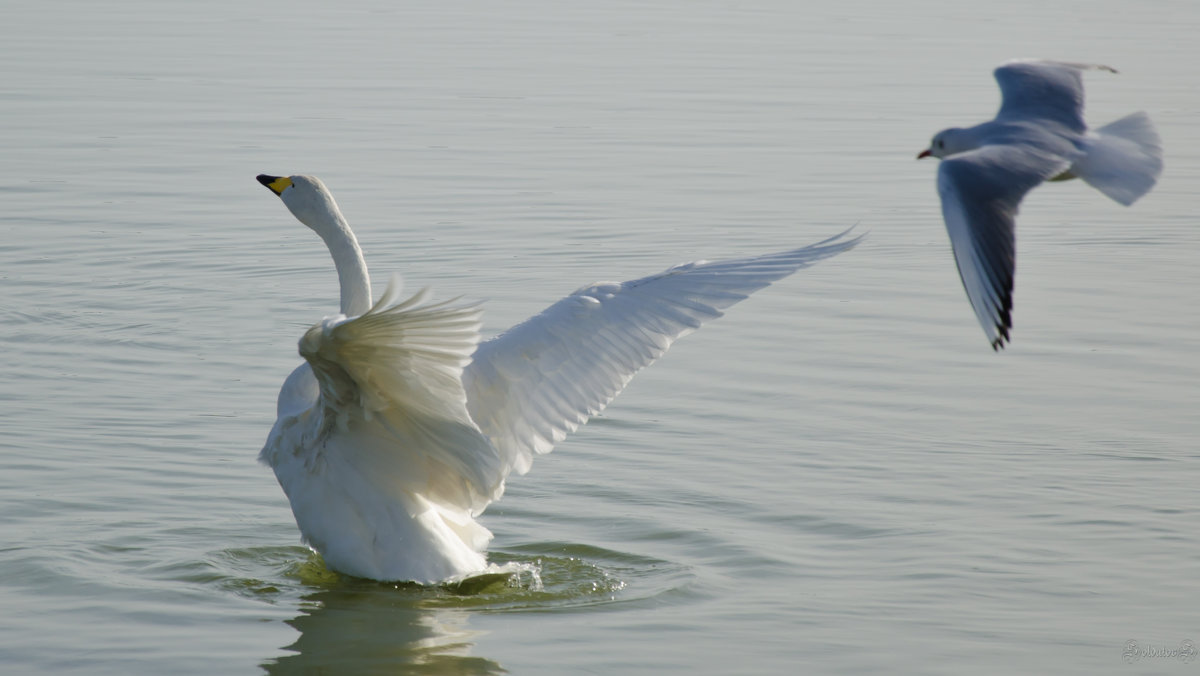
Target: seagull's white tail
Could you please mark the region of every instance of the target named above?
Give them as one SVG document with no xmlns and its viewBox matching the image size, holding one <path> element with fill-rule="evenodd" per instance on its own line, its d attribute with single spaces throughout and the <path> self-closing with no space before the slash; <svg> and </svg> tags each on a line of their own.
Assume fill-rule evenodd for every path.
<svg viewBox="0 0 1200 676">
<path fill-rule="evenodd" d="M 1075 162 L 1070 171 L 1114 200 L 1126 206 L 1130 205 L 1150 190 L 1155 184 L 1163 168 L 1161 140 L 1147 114 L 1139 111 L 1090 132 L 1087 139 L 1088 145 L 1086 156 Z"/>
</svg>

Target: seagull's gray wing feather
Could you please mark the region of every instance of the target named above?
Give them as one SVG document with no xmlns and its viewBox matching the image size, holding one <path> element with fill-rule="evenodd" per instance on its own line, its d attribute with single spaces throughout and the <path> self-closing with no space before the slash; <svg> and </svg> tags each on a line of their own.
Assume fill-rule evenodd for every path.
<svg viewBox="0 0 1200 676">
<path fill-rule="evenodd" d="M 1024 195 L 1045 180 L 1062 172 L 1071 164 L 1064 158 L 1018 146 L 992 145 L 942 160 L 938 174 L 938 188 L 945 222 L 962 282 L 979 321 L 994 349 L 999 349 L 1010 338 L 1013 282 L 1015 270 L 1015 217 Z"/>
<path fill-rule="evenodd" d="M 1049 61 L 1022 60 L 1010 62 L 995 69 L 994 75 L 1002 94 L 1002 103 L 996 119 L 1003 121 L 1028 120 L 1047 120 L 1057 122 L 1078 133 L 1082 133 L 1087 129 L 1083 117 L 1084 96 L 1082 70 L 1087 69 L 1115 70 L 1106 66 Z"/>
</svg>

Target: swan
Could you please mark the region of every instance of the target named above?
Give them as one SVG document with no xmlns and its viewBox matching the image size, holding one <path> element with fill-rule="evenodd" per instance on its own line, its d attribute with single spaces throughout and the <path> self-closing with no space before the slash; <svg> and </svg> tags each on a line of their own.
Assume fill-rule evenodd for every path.
<svg viewBox="0 0 1200 676">
<path fill-rule="evenodd" d="M 941 158 L 937 179 L 943 214 L 960 277 L 976 316 L 995 352 L 1010 339 L 1015 267 L 1015 215 L 1025 194 L 1045 181 L 1061 181 L 1077 177 L 1126 207 L 1153 188 L 1163 168 L 1161 140 L 1145 112 L 1133 113 L 1092 131 L 1083 122 L 1083 70 L 1117 71 L 1107 66 L 1025 59 L 1012 61 L 993 70 L 1003 98 L 995 119 L 969 128 L 951 128 L 940 131 L 916 158 Z"/>
<path fill-rule="evenodd" d="M 844 233 L 805 248 L 745 259 L 689 263 L 625 283 L 602 282 L 581 288 L 534 317 L 489 340 L 480 343 L 481 306 L 455 300 L 432 302 L 427 288 L 404 300 L 394 278 L 375 304 L 361 247 L 327 187 L 316 177 L 258 175 L 257 180 L 279 196 L 291 213 L 323 239 L 333 258 L 340 284 L 340 312 L 307 329 L 298 344 L 305 361 L 286 378 L 278 397 L 277 418 L 259 458 L 273 470 L 290 504 L 304 542 L 322 555 L 328 568 L 355 577 L 434 584 L 488 570 L 485 549 L 493 534 L 475 520 L 502 492 L 509 472 L 526 473 L 533 460 L 604 409 L 638 371 L 660 357 L 673 342 L 752 293 L 815 262 L 850 249 L 861 239 Z"/>
</svg>

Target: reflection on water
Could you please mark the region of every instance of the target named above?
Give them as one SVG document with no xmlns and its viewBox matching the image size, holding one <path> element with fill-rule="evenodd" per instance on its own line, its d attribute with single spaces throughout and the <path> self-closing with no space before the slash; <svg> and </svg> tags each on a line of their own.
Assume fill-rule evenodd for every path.
<svg viewBox="0 0 1200 676">
<path fill-rule="evenodd" d="M 312 553 L 302 564 L 286 566 L 285 578 L 298 579 L 305 587 L 318 589 L 300 597 L 298 605 L 304 613 L 285 622 L 300 632 L 298 639 L 281 649 L 288 654 L 265 661 L 261 666 L 269 674 L 325 673 L 338 674 L 397 673 L 446 674 L 493 674 L 506 672 L 494 661 L 470 655 L 477 632 L 468 628 L 468 610 L 431 603 L 439 597 L 470 593 L 482 593 L 491 589 L 520 588 L 523 576 L 501 574 L 481 576 L 477 584 L 458 587 L 428 587 L 412 583 L 383 583 L 344 576 L 327 569 L 318 553 Z"/>
<path fill-rule="evenodd" d="M 496 661 L 470 655 L 477 632 L 468 628 L 468 610 L 426 607 L 422 601 L 423 589 L 364 583 L 352 587 L 320 591 L 303 597 L 303 614 L 287 622 L 301 633 L 296 641 L 283 649 L 293 653 L 267 661 L 261 667 L 269 674 L 305 674 L 320 673 L 343 674 L 389 673 L 446 674 L 497 674 L 506 672 Z"/>
<path fill-rule="evenodd" d="M 320 673 L 392 673 L 403 668 L 404 673 L 490 674 L 506 672 L 497 662 L 471 654 L 475 641 L 483 633 L 468 626 L 471 614 L 481 611 L 505 613 L 558 611 L 619 603 L 633 603 L 674 592 L 682 602 L 694 577 L 686 567 L 656 559 L 594 547 L 558 542 L 533 543 L 490 554 L 497 571 L 438 586 L 425 586 L 413 583 L 384 583 L 348 577 L 328 570 L 318 554 L 311 553 L 306 561 L 295 565 L 299 547 L 232 551 L 224 566 L 238 580 L 246 573 L 261 572 L 264 562 L 281 573 L 269 584 L 254 579 L 249 595 L 257 598 L 266 587 L 276 594 L 298 582 L 302 592 L 296 601 L 304 613 L 285 622 L 300 632 L 300 637 L 281 649 L 288 654 L 267 660 L 261 665 L 269 674 Z M 242 565 L 248 561 L 258 562 L 255 566 Z"/>
</svg>

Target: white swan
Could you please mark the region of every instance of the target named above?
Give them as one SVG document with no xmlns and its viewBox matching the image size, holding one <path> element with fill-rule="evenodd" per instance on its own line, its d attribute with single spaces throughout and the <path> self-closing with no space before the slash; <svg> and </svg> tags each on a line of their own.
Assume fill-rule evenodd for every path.
<svg viewBox="0 0 1200 676">
<path fill-rule="evenodd" d="M 474 519 L 503 492 L 506 475 L 528 471 L 534 454 L 546 452 L 613 400 L 635 373 L 661 356 L 671 343 L 755 291 L 814 262 L 850 249 L 859 241 L 840 235 L 808 247 L 754 258 L 685 264 L 646 278 L 623 283 L 599 283 L 581 289 L 498 337 L 479 344 L 480 306 L 451 302 L 429 303 L 427 289 L 400 303 L 395 284 L 372 306 L 368 272 L 355 236 L 322 181 L 311 176 L 259 176 L 257 180 L 277 194 L 296 218 L 320 234 L 332 254 L 341 286 L 341 313 L 317 323 L 300 339 L 299 352 L 307 360 L 286 379 L 278 398 L 278 418 L 261 453 L 287 495 L 304 541 L 321 554 L 330 569 L 365 578 L 433 583 L 486 569 L 484 550 L 492 534 Z"/>
<path fill-rule="evenodd" d="M 1016 60 L 993 71 L 1002 93 L 1002 104 L 995 119 L 966 129 L 952 128 L 936 133 L 929 148 L 916 157 L 942 157 L 937 183 L 945 221 L 960 277 L 977 317 L 995 351 L 1010 339 L 1013 283 L 1015 272 L 1015 216 L 1023 196 L 1042 182 L 1080 178 L 1122 205 L 1129 206 L 1154 186 L 1163 168 L 1161 141 L 1148 116 L 1140 111 L 1091 131 L 1084 123 L 1082 70 L 1095 69 L 1117 72 L 1110 67 L 1039 60 Z"/>
</svg>

